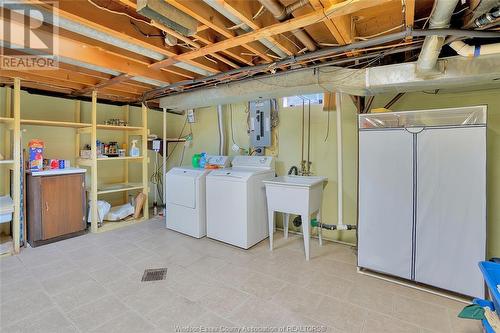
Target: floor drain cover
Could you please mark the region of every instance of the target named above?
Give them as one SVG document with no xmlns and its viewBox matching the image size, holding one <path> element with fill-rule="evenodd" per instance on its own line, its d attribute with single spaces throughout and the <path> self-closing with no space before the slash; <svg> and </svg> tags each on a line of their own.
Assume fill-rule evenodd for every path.
<svg viewBox="0 0 500 333">
<path fill-rule="evenodd" d="M 141 281 L 143 282 L 148 281 L 157 281 L 164 280 L 166 277 L 167 272 L 167 268 L 160 268 L 158 269 L 147 269 L 145 270 Z"/>
</svg>

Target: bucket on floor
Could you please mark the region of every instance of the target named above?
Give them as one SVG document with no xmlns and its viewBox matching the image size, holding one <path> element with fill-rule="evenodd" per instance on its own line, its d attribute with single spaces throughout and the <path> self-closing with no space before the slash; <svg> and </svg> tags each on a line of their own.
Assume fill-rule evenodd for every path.
<svg viewBox="0 0 500 333">
<path fill-rule="evenodd" d="M 500 264 L 498 263 L 487 261 L 483 261 L 478 264 L 483 274 L 484 279 L 488 287 L 490 296 L 497 314 L 500 316 L 500 289 L 499 291 L 500 285 Z"/>
</svg>

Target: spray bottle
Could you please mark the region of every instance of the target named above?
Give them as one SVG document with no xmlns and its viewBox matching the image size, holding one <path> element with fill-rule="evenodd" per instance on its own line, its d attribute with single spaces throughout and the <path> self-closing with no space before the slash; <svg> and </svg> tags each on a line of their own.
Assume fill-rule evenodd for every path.
<svg viewBox="0 0 500 333">
<path fill-rule="evenodd" d="M 128 154 L 132 157 L 138 157 L 140 156 L 140 152 L 138 147 L 136 145 L 138 141 L 139 140 L 135 139 L 131 141 L 132 143 L 130 150 L 130 154 Z"/>
</svg>

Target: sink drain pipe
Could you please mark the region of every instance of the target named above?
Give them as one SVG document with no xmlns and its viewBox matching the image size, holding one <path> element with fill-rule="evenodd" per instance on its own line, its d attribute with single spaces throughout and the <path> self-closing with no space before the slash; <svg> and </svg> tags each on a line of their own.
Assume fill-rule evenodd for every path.
<svg viewBox="0 0 500 333">
<path fill-rule="evenodd" d="M 342 93 L 336 93 L 336 105 L 337 139 L 337 185 L 338 205 L 337 203 L 338 217 L 337 224 L 328 224 L 322 223 L 313 218 L 311 221 L 311 226 L 329 230 L 353 230 L 357 229 L 357 225 L 349 225 L 343 223 L 343 154 L 342 147 L 343 149 L 342 138 L 342 114 L 341 116 L 342 101 L 341 103 Z M 301 227 L 302 221 L 300 214 L 294 218 L 292 222 L 295 227 Z M 289 175 L 292 170 L 290 168 Z"/>
<path fill-rule="evenodd" d="M 331 230 L 356 230 L 357 226 L 356 225 L 336 224 L 338 225 L 332 224 L 327 224 L 317 221 L 317 219 L 312 219 L 311 222 L 311 226 L 313 227 L 317 227 L 322 229 Z"/>
</svg>

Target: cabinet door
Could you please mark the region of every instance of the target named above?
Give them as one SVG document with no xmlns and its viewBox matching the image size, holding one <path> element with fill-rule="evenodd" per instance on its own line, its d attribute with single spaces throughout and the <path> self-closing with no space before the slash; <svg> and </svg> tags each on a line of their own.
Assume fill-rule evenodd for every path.
<svg viewBox="0 0 500 333">
<path fill-rule="evenodd" d="M 41 191 L 42 193 L 42 236 L 44 240 L 78 231 L 83 230 L 84 226 L 84 202 L 83 177 L 79 174 L 73 175 L 51 176 L 42 177 Z"/>
<path fill-rule="evenodd" d="M 413 135 L 404 130 L 368 130 L 359 132 L 359 219 L 358 242 L 358 266 L 406 278 L 411 278 L 412 254 L 413 183 Z"/>
<path fill-rule="evenodd" d="M 485 258 L 486 232 L 486 130 L 483 126 L 476 128 L 459 128 L 427 129 L 418 135 L 417 156 L 417 196 L 416 223 L 417 233 L 415 270 L 417 281 L 471 296 L 484 297 L 484 282 L 477 263 Z"/>
</svg>

